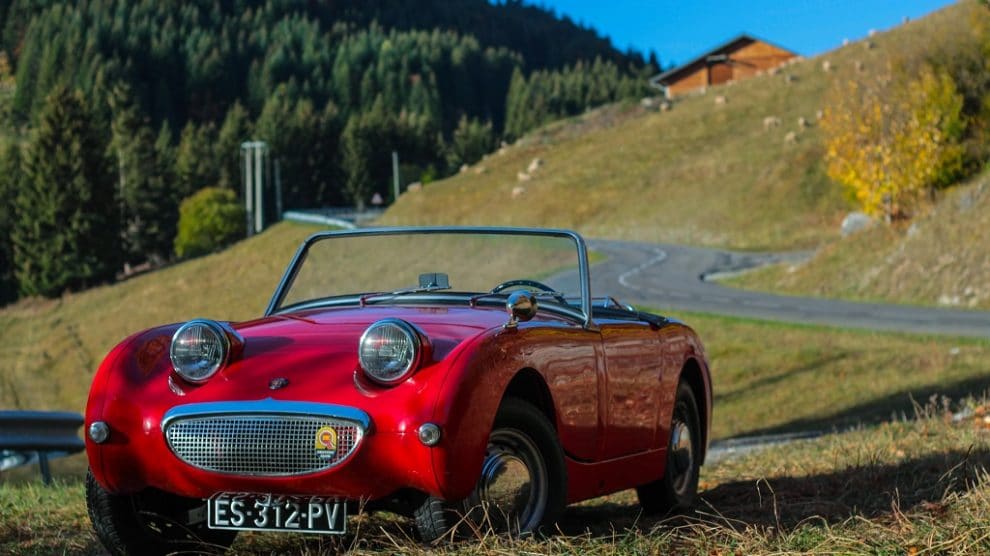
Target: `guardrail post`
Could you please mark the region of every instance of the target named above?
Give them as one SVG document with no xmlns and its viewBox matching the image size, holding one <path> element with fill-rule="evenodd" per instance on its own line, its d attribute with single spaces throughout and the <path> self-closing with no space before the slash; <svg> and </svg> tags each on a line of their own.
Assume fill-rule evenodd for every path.
<svg viewBox="0 0 990 556">
<path fill-rule="evenodd" d="M 23 411 L 0 411 L 0 452 L 7 451 L 17 454 L 26 454 L 37 453 L 39 468 L 45 485 L 51 484 L 52 480 L 49 460 L 53 457 L 81 452 L 85 447 L 84 441 L 78 437 L 77 429 L 85 422 L 81 414 L 68 412 Z"/>
<path fill-rule="evenodd" d="M 39 466 L 43 481 L 44 485 L 50 485 L 52 481 L 51 473 L 48 458 L 48 453 L 44 451 L 39 451 L 38 454 L 39 462 Z"/>
</svg>

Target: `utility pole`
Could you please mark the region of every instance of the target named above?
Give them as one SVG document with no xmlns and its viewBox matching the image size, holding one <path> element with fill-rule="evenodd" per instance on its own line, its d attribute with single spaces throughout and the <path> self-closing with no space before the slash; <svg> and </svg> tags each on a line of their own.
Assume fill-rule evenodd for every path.
<svg viewBox="0 0 990 556">
<path fill-rule="evenodd" d="M 252 236 L 252 224 L 253 204 L 252 199 L 253 189 L 252 152 L 248 146 L 250 144 L 246 142 L 241 145 L 241 151 L 243 162 L 243 166 L 242 179 L 244 187 L 245 212 L 246 216 L 246 237 Z"/>
<path fill-rule="evenodd" d="M 280 168 L 280 159 L 276 158 L 274 161 L 274 182 L 276 193 L 276 219 L 281 222 L 283 211 L 282 186 Z"/>
<path fill-rule="evenodd" d="M 255 148 L 255 175 L 257 179 L 255 181 L 255 233 L 259 233 L 263 230 L 264 224 L 263 189 L 263 168 L 262 147 Z"/>
<path fill-rule="evenodd" d="M 262 141 L 248 141 L 241 144 L 241 148 L 244 161 L 244 167 L 243 182 L 244 186 L 247 232 L 248 236 L 262 232 L 265 224 L 264 211 L 264 185 L 271 181 L 268 144 Z"/>
<path fill-rule="evenodd" d="M 399 163 L 398 155 L 397 151 L 393 150 L 392 153 L 393 185 L 394 192 L 393 203 L 398 200 L 400 193 Z"/>
</svg>

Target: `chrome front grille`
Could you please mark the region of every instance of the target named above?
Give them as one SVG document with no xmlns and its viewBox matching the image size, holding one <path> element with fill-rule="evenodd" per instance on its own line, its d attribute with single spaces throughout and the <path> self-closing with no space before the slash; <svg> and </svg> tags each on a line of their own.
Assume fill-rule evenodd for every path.
<svg viewBox="0 0 990 556">
<path fill-rule="evenodd" d="M 167 415 L 163 425 L 167 444 L 179 458 L 190 465 L 209 471 L 226 474 L 257 476 L 286 476 L 308 474 L 332 468 L 347 459 L 359 445 L 368 424 L 332 416 L 252 413 L 197 415 L 190 410 L 191 415 Z M 319 442 L 321 432 L 326 435 L 326 427 L 332 428 L 336 437 L 335 449 L 321 448 Z"/>
</svg>

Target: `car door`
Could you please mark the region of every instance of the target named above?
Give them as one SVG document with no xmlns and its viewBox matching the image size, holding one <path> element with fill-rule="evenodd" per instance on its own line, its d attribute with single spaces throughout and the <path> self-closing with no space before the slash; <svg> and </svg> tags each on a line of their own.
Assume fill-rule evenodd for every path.
<svg viewBox="0 0 990 556">
<path fill-rule="evenodd" d="M 603 459 L 611 459 L 645 451 L 655 447 L 656 429 L 659 415 L 661 375 L 663 366 L 656 329 L 646 322 L 605 320 L 599 322 L 605 357 L 605 417 L 606 425 Z"/>
</svg>

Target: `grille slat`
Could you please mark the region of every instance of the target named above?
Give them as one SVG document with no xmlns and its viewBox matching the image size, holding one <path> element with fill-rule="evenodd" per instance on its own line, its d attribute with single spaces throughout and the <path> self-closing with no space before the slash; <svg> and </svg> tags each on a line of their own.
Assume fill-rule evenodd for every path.
<svg viewBox="0 0 990 556">
<path fill-rule="evenodd" d="M 260 476 L 285 476 L 306 474 L 326 470 L 342 462 L 354 451 L 361 441 L 364 431 L 358 423 L 331 417 L 280 415 L 238 414 L 182 418 L 168 423 L 165 433 L 168 444 L 174 453 L 186 463 L 205 470 L 228 474 Z M 337 434 L 337 449 L 333 453 L 315 448 L 318 430 L 326 426 L 332 427 Z"/>
</svg>

